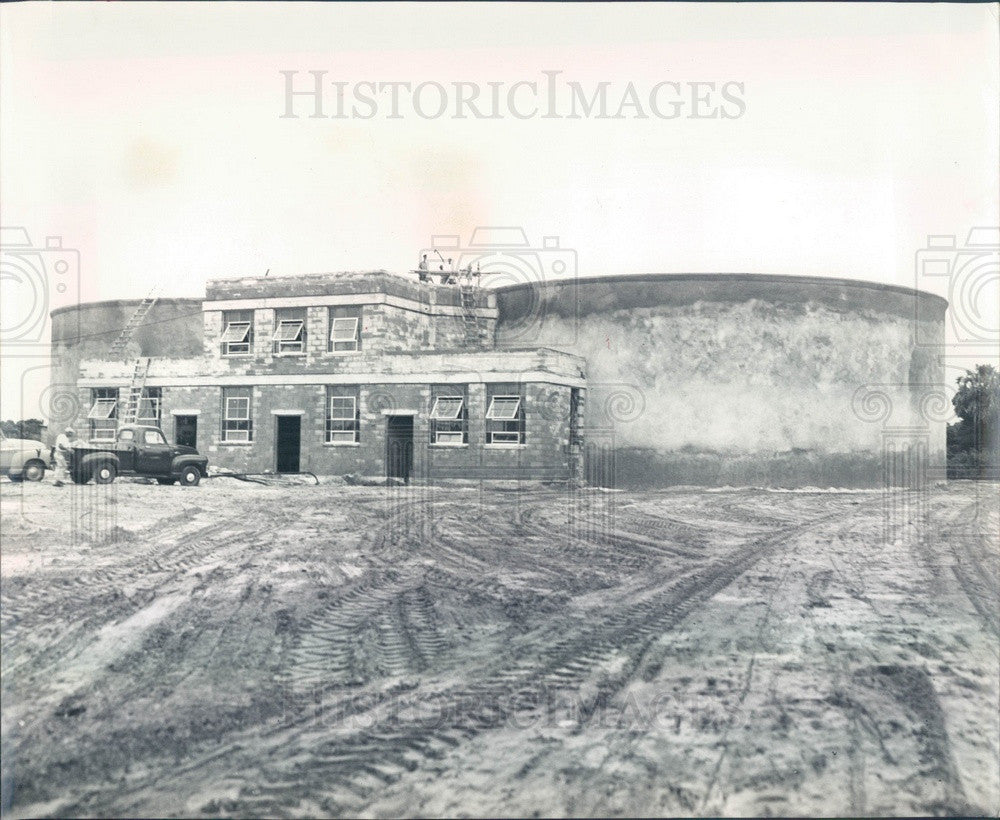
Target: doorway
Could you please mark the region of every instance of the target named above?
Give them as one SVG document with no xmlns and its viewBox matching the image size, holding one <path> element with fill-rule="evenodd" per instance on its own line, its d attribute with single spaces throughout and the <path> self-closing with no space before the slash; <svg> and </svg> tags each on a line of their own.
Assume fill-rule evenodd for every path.
<svg viewBox="0 0 1000 820">
<path fill-rule="evenodd" d="M 174 417 L 175 421 L 175 443 L 178 445 L 197 448 L 197 415 L 178 415 Z"/>
<path fill-rule="evenodd" d="M 275 417 L 277 426 L 276 439 L 277 456 L 276 461 L 276 473 L 297 473 L 300 469 L 301 416 L 295 415 L 279 415 Z"/>
<path fill-rule="evenodd" d="M 412 468 L 413 456 L 413 439 L 414 417 L 410 415 L 389 415 L 387 419 L 387 442 L 386 471 L 387 477 L 393 477 L 402 479 L 408 482 Z"/>
</svg>

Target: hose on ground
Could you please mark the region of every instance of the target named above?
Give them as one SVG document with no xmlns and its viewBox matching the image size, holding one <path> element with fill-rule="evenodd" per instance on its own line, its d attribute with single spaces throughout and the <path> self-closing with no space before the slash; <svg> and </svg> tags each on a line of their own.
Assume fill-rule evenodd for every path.
<svg viewBox="0 0 1000 820">
<path fill-rule="evenodd" d="M 265 485 L 269 485 L 269 482 L 258 477 L 277 478 L 281 478 L 291 476 L 311 476 L 317 486 L 320 483 L 317 476 L 311 472 L 306 471 L 302 472 L 285 474 L 279 473 L 219 473 L 205 477 L 210 479 L 225 478 L 232 478 L 237 480 Z"/>
</svg>

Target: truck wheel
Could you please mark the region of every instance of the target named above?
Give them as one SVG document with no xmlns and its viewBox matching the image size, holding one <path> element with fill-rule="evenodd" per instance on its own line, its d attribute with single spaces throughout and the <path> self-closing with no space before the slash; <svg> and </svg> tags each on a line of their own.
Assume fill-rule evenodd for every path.
<svg viewBox="0 0 1000 820">
<path fill-rule="evenodd" d="M 163 478 L 157 478 L 156 481 L 161 485 L 171 485 L 175 483 L 175 479 Z"/>
<path fill-rule="evenodd" d="M 100 464 L 95 468 L 94 473 L 95 483 L 103 485 L 112 483 L 115 479 L 117 472 L 115 465 L 109 462 Z"/>
<path fill-rule="evenodd" d="M 23 475 L 16 475 L 11 473 L 7 475 L 10 481 L 15 483 L 19 483 L 23 481 Z"/>
<path fill-rule="evenodd" d="M 180 484 L 183 486 L 195 486 L 199 484 L 201 477 L 200 470 L 195 466 L 188 466 L 183 469 L 180 475 Z"/>
<path fill-rule="evenodd" d="M 45 471 L 45 467 L 44 463 L 38 460 L 31 460 L 25 464 L 22 473 L 23 480 L 36 482 L 41 481 L 44 477 Z"/>
</svg>

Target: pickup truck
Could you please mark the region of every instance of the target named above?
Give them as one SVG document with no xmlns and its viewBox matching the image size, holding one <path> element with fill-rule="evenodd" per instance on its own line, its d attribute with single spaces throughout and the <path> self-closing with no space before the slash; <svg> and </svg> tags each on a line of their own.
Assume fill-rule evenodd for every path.
<svg viewBox="0 0 1000 820">
<path fill-rule="evenodd" d="M 172 484 L 179 481 L 182 486 L 196 486 L 207 473 L 207 457 L 200 455 L 194 447 L 168 444 L 159 427 L 131 424 L 120 427 L 113 444 L 102 446 L 94 442 L 73 447 L 68 458 L 69 472 L 74 482 L 85 485 L 92 477 L 97 484 L 111 484 L 117 475 L 131 475 L 155 478 L 162 485 Z"/>
<path fill-rule="evenodd" d="M 50 448 L 39 440 L 9 438 L 0 431 L 0 473 L 6 474 L 13 482 L 28 481 L 42 481 L 49 461 Z"/>
</svg>

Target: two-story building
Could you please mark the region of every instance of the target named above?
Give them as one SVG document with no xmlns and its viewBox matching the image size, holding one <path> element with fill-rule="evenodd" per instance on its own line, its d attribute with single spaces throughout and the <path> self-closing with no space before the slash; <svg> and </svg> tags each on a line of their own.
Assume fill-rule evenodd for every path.
<svg viewBox="0 0 1000 820">
<path fill-rule="evenodd" d="M 109 440 L 125 416 L 160 425 L 169 439 L 198 447 L 217 466 L 244 472 L 386 475 L 429 480 L 440 478 L 569 479 L 579 470 L 579 434 L 586 381 L 584 359 L 570 353 L 542 347 L 496 349 L 496 294 L 470 284 L 440 285 L 382 272 L 214 280 L 209 282 L 197 325 L 180 304 L 158 332 L 125 344 L 117 358 L 91 350 L 73 364 L 78 409 L 75 425 L 90 440 Z M 198 328 L 200 340 L 187 338 Z"/>
</svg>

